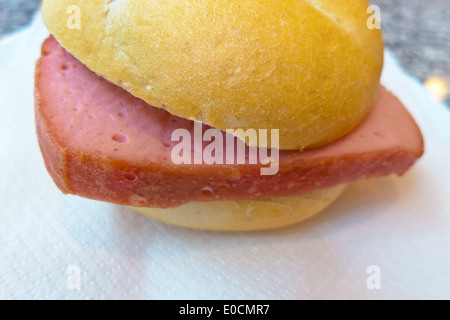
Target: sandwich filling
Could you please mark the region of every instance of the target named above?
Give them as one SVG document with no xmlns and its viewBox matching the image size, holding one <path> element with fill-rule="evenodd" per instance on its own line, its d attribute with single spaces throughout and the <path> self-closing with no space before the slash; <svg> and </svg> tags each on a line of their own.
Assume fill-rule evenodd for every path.
<svg viewBox="0 0 450 320">
<path fill-rule="evenodd" d="M 36 117 L 38 137 L 47 168 L 58 187 L 65 193 L 119 204 L 146 207 L 169 208 L 196 201 L 252 200 L 301 195 L 362 179 L 393 174 L 401 175 L 412 166 L 423 153 L 423 140 L 419 129 L 411 116 L 398 99 L 382 87 L 375 103 L 367 118 L 351 133 L 330 145 L 306 151 L 279 150 L 278 174 L 270 176 L 261 175 L 260 170 L 264 163 L 242 164 L 175 164 L 170 157 L 176 144 L 171 138 L 175 130 L 184 129 L 194 134 L 195 122 L 174 116 L 162 109 L 152 107 L 120 87 L 109 82 L 94 73 L 58 44 L 51 36 L 43 45 L 42 54 L 36 69 Z M 208 148 L 206 142 L 201 148 Z M 208 130 L 207 125 L 201 130 Z"/>
</svg>

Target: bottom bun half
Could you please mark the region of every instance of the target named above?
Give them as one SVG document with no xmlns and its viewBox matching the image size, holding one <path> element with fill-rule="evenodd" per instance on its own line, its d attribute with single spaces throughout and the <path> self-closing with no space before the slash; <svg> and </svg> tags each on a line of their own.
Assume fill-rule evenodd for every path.
<svg viewBox="0 0 450 320">
<path fill-rule="evenodd" d="M 193 202 L 174 208 L 166 209 L 152 208 L 130 207 L 134 210 L 144 215 L 159 221 L 174 225 L 195 229 L 219 231 L 254 231 L 279 228 L 297 223 L 307 219 L 317 214 L 329 206 L 332 202 L 338 198 L 345 188 L 345 184 L 339 186 L 317 191 L 300 196 L 268 199 L 262 200 L 224 201 L 200 202 Z"/>
</svg>

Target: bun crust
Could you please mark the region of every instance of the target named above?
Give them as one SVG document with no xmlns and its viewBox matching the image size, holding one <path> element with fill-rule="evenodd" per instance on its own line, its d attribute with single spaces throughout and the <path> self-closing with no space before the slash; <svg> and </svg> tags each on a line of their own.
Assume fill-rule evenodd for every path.
<svg viewBox="0 0 450 320">
<path fill-rule="evenodd" d="M 167 209 L 131 207 L 134 210 L 153 219 L 171 224 L 194 229 L 198 229 L 218 231 L 254 231 L 278 228 L 298 223 L 315 215 L 330 205 L 345 189 L 345 185 L 344 185 L 317 191 L 302 196 L 270 199 L 264 200 L 224 201 L 200 202 L 192 202 L 175 208 Z"/>
<path fill-rule="evenodd" d="M 196 0 L 171 1 L 109 0 L 44 0 L 42 12 L 46 25 L 60 43 L 64 47 L 92 70 L 156 107 L 167 109 L 170 113 L 188 119 L 201 121 L 218 129 L 280 129 L 280 149 L 299 149 L 322 146 L 336 140 L 354 129 L 367 113 L 375 100 L 383 63 L 383 44 L 380 30 L 370 30 L 366 27 L 368 2 L 364 0 L 347 0 L 344 6 L 339 1 L 319 0 L 292 0 L 280 1 L 264 0 L 230 1 Z M 80 8 L 80 29 L 68 29 L 68 8 L 75 5 Z"/>
</svg>

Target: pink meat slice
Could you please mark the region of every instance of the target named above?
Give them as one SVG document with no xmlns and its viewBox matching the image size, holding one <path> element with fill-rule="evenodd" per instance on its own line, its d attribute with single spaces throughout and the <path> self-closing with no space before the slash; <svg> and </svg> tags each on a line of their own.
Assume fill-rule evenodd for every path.
<svg viewBox="0 0 450 320">
<path fill-rule="evenodd" d="M 382 87 L 376 102 L 367 118 L 349 135 L 325 147 L 304 151 L 280 151 L 278 175 L 264 176 L 260 174 L 261 165 L 239 164 L 228 165 L 212 164 L 175 165 L 171 159 L 172 148 L 179 142 L 171 142 L 172 131 L 183 128 L 194 134 L 194 122 L 176 117 L 161 109 L 155 108 L 92 72 L 50 37 L 43 44 L 41 57 L 36 67 L 36 118 L 38 138 L 47 169 L 58 187 L 65 193 L 125 205 L 166 208 L 178 206 L 193 201 L 258 199 L 299 195 L 357 180 L 394 174 L 401 175 L 412 166 L 423 153 L 423 141 L 421 133 L 414 120 L 398 99 Z"/>
</svg>

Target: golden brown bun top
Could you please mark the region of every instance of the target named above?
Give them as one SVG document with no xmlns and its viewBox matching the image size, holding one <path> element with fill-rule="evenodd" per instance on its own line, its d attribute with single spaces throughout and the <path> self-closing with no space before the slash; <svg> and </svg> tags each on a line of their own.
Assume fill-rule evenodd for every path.
<svg viewBox="0 0 450 320">
<path fill-rule="evenodd" d="M 281 149 L 300 149 L 319 146 L 332 142 L 353 130 L 367 113 L 375 99 L 383 63 L 383 43 L 380 30 L 370 30 L 367 26 L 369 4 L 364 0 L 175 0 L 43 0 L 42 12 L 46 25 L 63 46 L 92 70 L 154 106 L 167 109 L 171 113 L 184 118 L 201 121 L 219 129 L 279 129 Z M 77 11 L 75 5 L 80 9 L 80 29 L 76 28 Z"/>
</svg>

